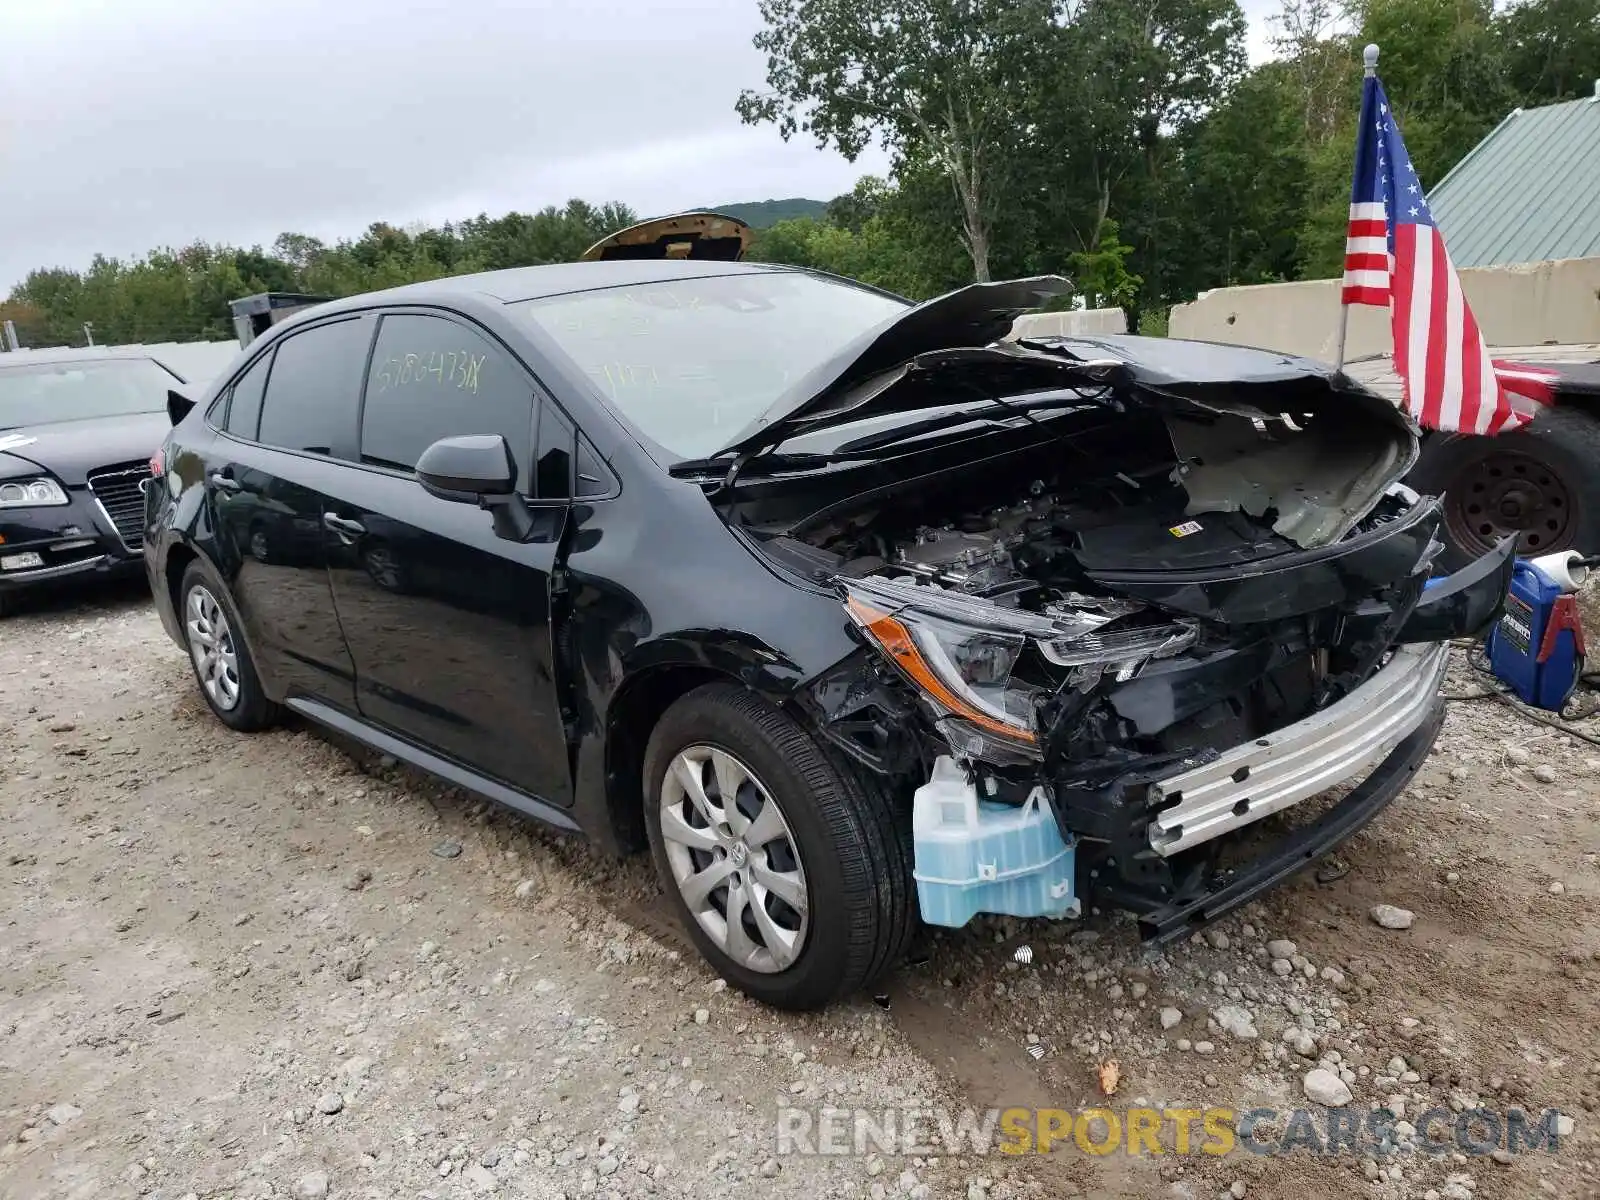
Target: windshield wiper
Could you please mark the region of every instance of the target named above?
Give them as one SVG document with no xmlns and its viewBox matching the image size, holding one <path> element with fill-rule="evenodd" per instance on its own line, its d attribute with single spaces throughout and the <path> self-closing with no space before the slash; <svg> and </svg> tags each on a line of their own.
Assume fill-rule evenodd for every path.
<svg viewBox="0 0 1600 1200">
<path fill-rule="evenodd" d="M 1055 394 L 1030 400 L 1009 400 L 995 396 L 954 413 L 947 413 L 886 429 L 845 442 L 827 453 L 775 451 L 749 456 L 741 463 L 735 455 L 685 460 L 670 466 L 669 473 L 676 477 L 694 477 L 729 472 L 736 476 L 810 470 L 844 462 L 867 461 L 877 457 L 880 450 L 944 429 L 982 422 L 992 423 L 1007 417 L 1021 417 L 1035 424 L 1032 413 L 1052 409 L 1072 409 L 1089 406 L 1100 398 L 1075 392 L 1070 395 Z"/>
<path fill-rule="evenodd" d="M 1092 405 L 1109 394 L 1109 390 L 1088 397 L 1077 391 L 1069 395 L 1055 394 L 1030 400 L 1011 400 L 996 396 L 956 413 L 947 413 L 887 429 L 848 441 L 827 453 L 770 451 L 763 453 L 684 460 L 671 466 L 668 473 L 677 478 L 726 474 L 717 492 L 730 491 L 738 477 L 754 474 L 764 476 L 783 472 L 813 470 L 841 463 L 873 460 L 884 449 L 940 430 L 982 422 L 992 424 L 1006 417 L 1020 417 L 1052 434 L 1056 432 L 1034 418 L 1033 413 L 1055 409 L 1069 410 Z"/>
<path fill-rule="evenodd" d="M 803 470 L 828 465 L 834 461 L 833 455 L 809 453 L 769 453 L 759 457 L 760 469 L 762 473 L 790 470 Z M 684 460 L 669 466 L 669 474 L 675 477 L 689 477 L 725 473 L 737 465 L 737 457 L 732 455 L 717 457 Z M 747 473 L 752 463 L 747 463 L 738 469 L 740 473 Z"/>
<path fill-rule="evenodd" d="M 1015 415 L 1055 408 L 1076 408 L 1091 402 L 1077 393 L 1070 396 L 1057 395 L 1032 401 L 1006 401 L 997 397 L 991 398 L 977 410 L 965 409 L 958 413 L 948 413 L 863 436 L 840 445 L 832 452 L 836 456 L 864 456 L 864 452 L 873 451 L 928 433 L 977 421 L 992 421 L 997 414 L 988 409 Z"/>
</svg>

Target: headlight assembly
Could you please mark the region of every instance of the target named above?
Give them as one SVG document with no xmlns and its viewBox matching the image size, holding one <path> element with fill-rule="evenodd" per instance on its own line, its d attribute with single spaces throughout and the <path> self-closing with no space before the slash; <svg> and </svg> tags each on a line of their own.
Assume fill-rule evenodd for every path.
<svg viewBox="0 0 1600 1200">
<path fill-rule="evenodd" d="M 0 481 L 0 509 L 67 505 L 69 500 L 61 485 L 51 478 L 41 477 Z"/>
<path fill-rule="evenodd" d="M 1053 616 L 1013 609 L 934 588 L 877 579 L 839 580 L 849 616 L 867 637 L 954 727 L 987 743 L 999 737 L 1007 748 L 1033 758 L 1040 756 L 1036 709 L 1056 688 L 1016 678 L 1017 664 L 1032 643 L 1045 663 L 1069 669 L 1063 682 L 1086 690 L 1108 672 L 1121 682 L 1132 678 L 1148 660 L 1171 656 L 1193 644 L 1198 633 L 1194 625 L 1166 622 L 1123 629 L 1101 629 L 1111 618 Z"/>
</svg>

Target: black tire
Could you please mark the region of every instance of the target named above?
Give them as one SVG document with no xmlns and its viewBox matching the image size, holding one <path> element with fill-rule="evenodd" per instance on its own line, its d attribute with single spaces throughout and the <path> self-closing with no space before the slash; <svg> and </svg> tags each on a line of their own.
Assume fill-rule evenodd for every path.
<svg viewBox="0 0 1600 1200">
<path fill-rule="evenodd" d="M 686 694 L 667 710 L 650 736 L 644 763 L 645 822 L 657 871 L 678 918 L 707 960 L 728 982 L 756 1000 L 787 1010 L 815 1010 L 861 989 L 895 966 L 905 953 L 917 919 L 908 830 L 880 789 L 836 764 L 814 737 L 788 717 L 748 690 L 729 684 L 711 684 Z M 667 772 L 679 752 L 700 744 L 732 754 L 758 777 L 788 823 L 807 884 L 808 932 L 797 959 L 784 970 L 769 973 L 750 969 L 732 959 L 706 934 L 683 900 L 668 860 L 661 825 L 661 795 Z"/>
<path fill-rule="evenodd" d="M 188 566 L 181 580 L 177 599 L 179 620 L 183 628 L 191 666 L 201 695 L 218 719 L 233 729 L 243 732 L 259 731 L 275 724 L 281 715 L 280 707 L 268 697 L 262 687 L 249 650 L 241 634 L 242 625 L 230 593 L 213 567 L 203 559 L 197 559 Z M 192 595 L 201 588 L 214 599 L 223 612 L 235 662 L 238 691 L 237 702 L 230 707 L 220 704 L 208 690 L 196 660 L 189 617 Z"/>
<path fill-rule="evenodd" d="M 1452 570 L 1484 554 L 1505 534 L 1518 533 L 1518 554 L 1533 556 L 1574 548 L 1590 554 L 1600 552 L 1600 419 L 1576 408 L 1555 406 L 1544 409 L 1528 427 L 1496 436 L 1430 435 L 1406 482 L 1422 493 L 1444 496 L 1445 518 L 1442 533 L 1447 546 L 1441 565 Z"/>
</svg>

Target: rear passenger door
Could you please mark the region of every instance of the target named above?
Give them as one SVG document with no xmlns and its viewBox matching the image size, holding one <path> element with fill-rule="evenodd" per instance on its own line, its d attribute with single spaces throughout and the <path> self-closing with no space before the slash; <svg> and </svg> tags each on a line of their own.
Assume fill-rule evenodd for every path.
<svg viewBox="0 0 1600 1200">
<path fill-rule="evenodd" d="M 534 458 L 540 408 L 533 379 L 497 341 L 470 323 L 429 310 L 383 313 L 367 374 L 359 427 L 359 466 L 342 472 L 327 510 L 331 578 L 338 613 L 355 663 L 358 707 L 364 716 L 432 750 L 550 803 L 571 804 L 570 770 L 552 663 L 549 589 L 570 485 L 565 465 L 556 503 L 536 507 L 534 540 L 520 544 L 496 537 L 490 512 L 430 497 L 415 480 L 414 467 L 422 452 L 439 437 L 497 433 L 506 439 L 517 464 L 517 489 L 530 497 L 536 493 Z"/>
<path fill-rule="evenodd" d="M 215 556 L 230 588 L 267 689 L 275 696 L 310 695 L 353 711 L 355 705 L 353 664 L 338 623 L 328 577 L 322 524 L 326 484 L 355 452 L 361 383 L 374 321 L 359 315 L 320 323 L 283 338 L 256 360 L 231 384 L 219 423 L 221 431 L 206 467 L 204 487 L 215 536 Z"/>
</svg>

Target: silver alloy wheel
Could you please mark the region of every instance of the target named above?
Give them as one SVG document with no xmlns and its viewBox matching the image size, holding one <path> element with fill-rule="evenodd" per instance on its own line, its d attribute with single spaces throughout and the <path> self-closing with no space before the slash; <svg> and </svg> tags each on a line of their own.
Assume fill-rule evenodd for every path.
<svg viewBox="0 0 1600 1200">
<path fill-rule="evenodd" d="M 221 710 L 230 711 L 239 703 L 240 689 L 236 651 L 228 621 L 218 601 L 205 586 L 195 586 L 189 593 L 186 605 L 186 629 L 189 646 L 200 682 L 211 701 Z"/>
<path fill-rule="evenodd" d="M 745 969 L 774 974 L 790 967 L 802 953 L 809 926 L 809 894 L 796 840 L 785 817 L 771 793 L 745 765 L 723 749 L 698 744 L 687 747 L 672 760 L 661 785 L 658 817 L 666 856 L 678 891 L 701 928 L 726 955 Z"/>
</svg>

